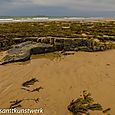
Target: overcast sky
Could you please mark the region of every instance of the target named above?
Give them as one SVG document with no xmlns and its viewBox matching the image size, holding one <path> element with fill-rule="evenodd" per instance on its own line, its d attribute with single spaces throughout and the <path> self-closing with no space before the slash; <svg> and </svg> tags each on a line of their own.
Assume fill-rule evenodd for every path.
<svg viewBox="0 0 115 115">
<path fill-rule="evenodd" d="M 107 16 L 114 17 L 115 17 L 115 0 L 0 0 L 0 16 L 29 16 L 34 15 L 32 16 L 38 15 L 55 16 L 102 16 L 109 17 Z"/>
</svg>

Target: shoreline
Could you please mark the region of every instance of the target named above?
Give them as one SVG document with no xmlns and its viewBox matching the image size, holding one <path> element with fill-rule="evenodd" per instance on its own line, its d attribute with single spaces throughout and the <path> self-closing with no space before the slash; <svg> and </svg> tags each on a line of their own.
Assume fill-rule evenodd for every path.
<svg viewBox="0 0 115 115">
<path fill-rule="evenodd" d="M 25 18 L 21 19 L 16 19 L 10 18 L 12 19 L 8 18 L 10 19 L 0 19 L 0 23 L 11 23 L 26 22 L 49 22 L 56 21 L 59 22 L 57 21 L 62 22 L 78 22 L 76 21 L 80 22 L 84 21 L 82 22 L 94 22 L 109 21 L 115 21 L 115 18 L 111 17 L 111 18 L 97 17 L 93 17 L 87 18 L 79 17 L 81 18 L 77 17 L 63 18 L 49 18 L 45 17 L 47 18 L 32 18 L 28 19 L 30 18 L 25 19 L 27 18 L 23 19 Z"/>
</svg>

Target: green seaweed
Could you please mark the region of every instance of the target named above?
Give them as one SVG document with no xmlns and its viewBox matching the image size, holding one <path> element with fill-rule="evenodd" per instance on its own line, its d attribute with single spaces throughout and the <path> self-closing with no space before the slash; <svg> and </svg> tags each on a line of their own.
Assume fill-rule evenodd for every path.
<svg viewBox="0 0 115 115">
<path fill-rule="evenodd" d="M 37 82 L 39 81 L 35 78 L 31 78 L 33 79 L 27 81 L 22 84 L 22 86 L 26 87 L 30 87 L 32 85 L 36 82 Z"/>
<path fill-rule="evenodd" d="M 92 98 L 90 93 L 87 93 L 86 89 L 85 91 L 84 89 L 83 93 L 80 98 L 79 98 L 75 100 L 71 100 L 73 101 L 69 104 L 67 108 L 69 108 L 67 109 L 73 113 L 73 115 L 80 115 L 85 114 L 86 115 L 90 115 L 90 111 L 102 111 L 100 112 L 105 113 L 109 111 L 111 109 L 109 108 L 105 110 L 103 110 L 103 108 L 101 104 L 95 102 L 93 98 Z"/>
<path fill-rule="evenodd" d="M 42 89 L 44 88 L 40 86 L 39 88 L 36 88 L 31 91 L 32 92 L 38 91 L 36 92 L 38 92 Z"/>
<path fill-rule="evenodd" d="M 106 113 L 112 109 L 110 108 L 106 108 L 108 109 L 103 110 L 103 113 Z"/>
<path fill-rule="evenodd" d="M 79 42 L 82 46 L 90 44 L 90 41 L 92 45 L 91 47 L 93 50 L 94 51 L 98 49 L 98 51 L 102 51 L 108 49 L 115 48 L 113 41 L 115 41 L 115 21 L 108 20 L 108 21 L 103 20 L 95 22 L 91 21 L 88 21 L 88 22 L 84 20 L 85 21 L 61 21 L 35 22 L 23 22 L 11 23 L 13 22 L 7 23 L 0 23 L 0 50 L 2 50 L 9 49 L 11 45 L 15 44 L 20 43 L 27 40 L 37 41 L 37 39 L 29 39 L 29 37 L 39 37 L 37 38 L 44 37 L 53 37 L 62 38 L 60 37 L 67 38 L 87 38 L 87 40 L 80 40 L 80 42 Z M 104 45 L 105 46 L 100 46 L 96 43 L 95 42 L 91 42 L 90 39 L 94 39 L 93 40 L 97 39 L 101 42 L 103 43 Z M 42 40 L 47 43 L 53 44 L 55 43 L 54 39 L 46 39 Z M 110 42 L 109 45 L 104 44 L 107 41 Z M 63 40 L 58 40 L 62 43 L 63 43 Z M 21 38 L 19 39 L 15 39 L 14 41 L 14 38 Z M 97 46 L 96 48 L 93 46 Z"/>
<path fill-rule="evenodd" d="M 102 111 L 103 109 L 101 105 L 97 103 L 98 104 L 91 104 L 86 107 L 90 110 L 94 110 L 92 111 L 97 110 Z"/>
<path fill-rule="evenodd" d="M 22 107 L 22 102 L 25 101 L 35 101 L 33 102 L 38 103 L 39 102 L 39 98 L 34 98 L 30 99 L 32 98 L 26 98 L 28 99 L 23 99 L 19 100 L 17 99 L 14 101 L 10 101 L 10 107 L 8 108 L 18 108 Z"/>
<path fill-rule="evenodd" d="M 29 89 L 24 87 L 20 88 L 22 89 L 29 92 L 32 90 Z"/>
<path fill-rule="evenodd" d="M 32 98 L 34 99 L 28 98 L 30 99 L 22 99 L 25 101 L 35 101 L 33 102 L 37 103 L 39 102 L 39 98 Z"/>
<path fill-rule="evenodd" d="M 20 103 L 24 100 L 16 100 L 14 101 L 10 101 L 11 105 L 10 104 L 10 108 L 13 108 L 22 107 Z"/>
</svg>

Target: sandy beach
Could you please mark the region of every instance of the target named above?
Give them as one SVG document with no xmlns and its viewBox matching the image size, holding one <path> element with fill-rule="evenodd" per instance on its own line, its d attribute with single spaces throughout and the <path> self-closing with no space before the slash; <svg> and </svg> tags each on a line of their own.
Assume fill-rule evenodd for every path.
<svg viewBox="0 0 115 115">
<path fill-rule="evenodd" d="M 115 50 L 108 50 L 110 51 L 98 52 L 77 52 L 73 55 L 63 56 L 60 58 L 51 58 L 53 57 L 48 58 L 47 56 L 42 57 L 34 58 L 34 55 L 32 60 L 25 62 L 21 62 L 8 64 L 4 65 L 0 65 L 0 108 L 9 108 L 10 104 L 10 100 L 11 101 L 18 99 L 30 99 L 30 100 L 22 102 L 22 108 L 40 108 L 40 107 L 44 109 L 44 111 L 43 115 L 72 115 L 67 109 L 67 107 L 73 98 L 74 99 L 75 99 L 79 97 L 83 90 L 87 90 L 91 93 L 93 98 L 98 102 L 102 104 L 105 109 L 109 107 L 111 108 L 111 115 L 115 115 L 115 91 L 114 93 L 115 87 Z M 35 78 L 39 80 L 40 81 L 36 83 L 30 88 L 36 88 L 41 86 L 44 89 L 42 89 L 38 92 L 29 92 L 25 90 L 22 89 L 22 83 L 30 79 Z M 37 103 L 31 100 L 35 98 L 39 98 L 39 102 Z M 101 115 L 101 113 L 95 112 L 97 113 L 93 113 L 90 115 Z M 4 55 L 1 51 L 0 56 Z"/>
</svg>

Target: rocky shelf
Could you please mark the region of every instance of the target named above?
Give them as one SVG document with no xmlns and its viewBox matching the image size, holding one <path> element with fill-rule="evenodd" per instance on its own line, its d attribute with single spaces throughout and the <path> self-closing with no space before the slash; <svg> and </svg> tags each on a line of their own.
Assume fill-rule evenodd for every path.
<svg viewBox="0 0 115 115">
<path fill-rule="evenodd" d="M 108 49 L 112 49 L 115 48 L 115 43 L 113 40 L 112 42 L 110 41 L 103 42 L 98 39 L 79 38 L 66 38 L 48 37 L 29 37 L 27 38 L 13 38 L 13 41 L 15 45 L 11 45 L 7 51 L 6 49 L 6 52 L 2 59 L 0 60 L 0 64 L 4 64 L 12 62 L 23 61 L 29 60 L 32 54 L 38 54 L 51 52 L 60 51 L 85 51 L 90 52 L 99 51 L 103 51 Z"/>
<path fill-rule="evenodd" d="M 6 52 L 2 59 L 0 61 L 1 64 L 3 64 L 16 61 L 24 61 L 30 59 L 31 55 L 33 54 L 37 54 L 50 52 L 59 51 L 85 51 L 89 52 L 100 51 L 104 51 L 110 49 L 114 49 L 115 47 L 115 21 L 107 21 L 103 20 L 101 21 L 95 21 L 91 22 L 83 21 L 73 21 L 75 22 L 69 21 L 61 21 L 41 22 L 27 22 L 7 23 L 1 23 L 0 26 L 0 51 L 4 51 Z"/>
<path fill-rule="evenodd" d="M 42 53 L 51 52 L 54 50 L 52 46 L 53 45 L 50 45 L 42 43 L 38 43 L 30 41 L 26 41 L 28 42 L 24 42 L 16 45 L 12 45 L 12 46 L 13 47 L 6 51 L 6 52 L 2 59 L 0 60 L 0 64 L 4 64 L 12 62 L 23 61 L 29 60 L 32 54 L 38 54 Z"/>
</svg>

